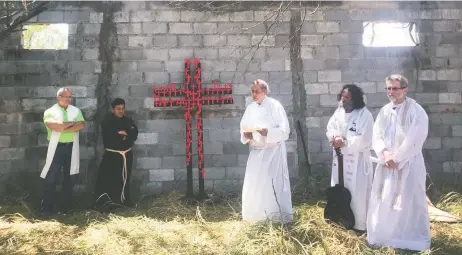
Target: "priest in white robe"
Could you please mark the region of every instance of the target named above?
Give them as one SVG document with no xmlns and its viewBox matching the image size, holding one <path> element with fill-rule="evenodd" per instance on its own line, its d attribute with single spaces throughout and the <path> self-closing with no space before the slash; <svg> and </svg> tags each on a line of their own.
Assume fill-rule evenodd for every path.
<svg viewBox="0 0 462 255">
<path fill-rule="evenodd" d="M 406 78 L 400 75 L 391 75 L 385 79 L 387 94 L 391 102 L 384 106 L 379 113 L 373 127 L 373 147 L 379 159 L 375 173 L 368 214 L 367 232 L 369 245 L 381 246 L 420 251 L 429 250 L 431 242 L 428 211 L 426 199 L 426 169 L 422 152 L 422 148 L 428 134 L 428 117 L 424 109 L 414 100 L 406 96 L 408 89 L 408 82 Z"/>
<path fill-rule="evenodd" d="M 243 187 L 242 198 L 242 214 L 243 220 L 251 222 L 257 222 L 267 220 L 286 223 L 293 222 L 292 210 L 291 191 L 287 161 L 287 152 L 285 142 L 289 137 L 290 130 L 289 123 L 286 113 L 282 105 L 276 100 L 267 96 L 269 89 L 268 84 L 264 81 L 259 79 L 255 81 L 251 87 L 253 102 L 246 109 L 241 121 L 240 126 L 241 142 L 244 144 L 249 144 L 251 149 L 247 163 Z"/>
<path fill-rule="evenodd" d="M 372 139 L 372 131 L 374 120 L 372 115 L 365 105 L 362 89 L 354 84 L 348 84 L 343 87 L 338 95 L 339 106 L 328 122 L 326 135 L 330 143 L 333 148 L 340 148 L 344 158 L 344 186 L 351 192 L 352 198 L 350 203 L 355 219 L 355 224 L 354 229 L 360 231 L 366 231 L 367 207 L 372 186 L 373 168 L 371 159 Z M 338 184 L 338 159 L 334 150 L 333 155 L 331 182 L 331 186 Z"/>
</svg>

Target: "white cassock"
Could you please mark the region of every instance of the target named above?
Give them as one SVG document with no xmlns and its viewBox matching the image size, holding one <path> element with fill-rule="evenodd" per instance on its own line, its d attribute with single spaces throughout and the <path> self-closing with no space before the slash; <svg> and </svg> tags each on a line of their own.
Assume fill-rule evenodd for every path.
<svg viewBox="0 0 462 255">
<path fill-rule="evenodd" d="M 368 213 L 367 234 L 368 242 L 372 245 L 385 246 L 397 248 L 421 251 L 429 249 L 431 241 L 429 222 L 428 207 L 426 201 L 426 170 L 422 152 L 422 148 L 428 134 L 428 116 L 422 107 L 411 98 L 406 98 L 405 102 L 397 106 L 390 103 L 384 106 L 378 114 L 373 130 L 373 147 L 379 159 L 379 163 L 376 168 Z M 394 160 L 398 165 L 397 169 L 385 168 L 383 164 L 383 156 L 381 152 L 386 148 L 394 154 Z"/>
<path fill-rule="evenodd" d="M 372 131 L 374 120 L 370 111 L 365 106 L 361 109 L 355 109 L 350 113 L 346 113 L 343 107 L 339 107 L 329 120 L 327 127 L 327 137 L 331 142 L 333 137 L 338 136 L 346 137 L 345 146 L 341 148 L 344 159 L 344 185 L 351 193 L 352 199 L 350 204 L 355 218 L 355 229 L 364 231 L 366 230 L 367 208 L 372 185 L 373 171 L 373 166 L 370 158 L 372 146 Z M 331 182 L 332 187 L 338 184 L 338 160 L 334 150 L 333 155 Z"/>
<path fill-rule="evenodd" d="M 251 149 L 247 163 L 243 186 L 242 199 L 242 214 L 243 220 L 254 222 L 270 219 L 269 220 L 288 222 L 292 222 L 292 209 L 291 192 L 287 160 L 287 152 L 285 142 L 288 139 L 290 131 L 288 119 L 285 111 L 282 105 L 276 100 L 272 98 L 266 97 L 260 105 L 253 101 L 246 109 L 240 124 L 241 142 L 244 144 L 250 143 Z M 268 132 L 266 137 L 261 136 L 258 132 L 253 132 L 253 139 L 251 140 L 245 138 L 243 133 L 246 128 L 267 128 Z"/>
</svg>

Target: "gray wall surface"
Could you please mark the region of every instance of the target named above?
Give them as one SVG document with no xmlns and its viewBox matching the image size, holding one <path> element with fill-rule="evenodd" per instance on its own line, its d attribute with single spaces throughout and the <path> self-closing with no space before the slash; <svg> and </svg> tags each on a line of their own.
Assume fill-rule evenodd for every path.
<svg viewBox="0 0 462 255">
<path fill-rule="evenodd" d="M 208 5 L 203 3 L 182 3 L 142 2 L 81 3 L 63 2 L 32 19 L 29 23 L 69 23 L 69 48 L 65 50 L 21 50 L 19 34 L 15 34 L 2 44 L 0 54 L 1 77 L 0 86 L 0 193 L 5 194 L 24 189 L 31 193 L 39 193 L 40 181 L 39 174 L 43 166 L 47 148 L 46 131 L 42 121 L 43 111 L 54 103 L 56 90 L 61 86 L 71 86 L 75 105 L 82 109 L 88 125 L 81 134 L 81 172 L 77 179 L 77 190 L 91 192 L 102 152 L 99 123 L 109 109 L 109 102 L 116 97 L 123 97 L 127 102 L 128 115 L 136 120 L 140 133 L 134 149 L 133 186 L 135 195 L 156 194 L 186 187 L 185 151 L 183 110 L 179 109 L 165 109 L 154 107 L 152 94 L 154 85 L 182 84 L 184 79 L 183 71 L 185 58 L 201 58 L 203 84 L 215 82 L 233 84 L 234 105 L 204 106 L 204 137 L 206 177 L 205 188 L 216 191 L 241 191 L 249 148 L 239 142 L 239 122 L 249 98 L 249 84 L 259 77 L 269 82 L 272 96 L 284 105 L 291 122 L 291 137 L 287 142 L 290 173 L 294 181 L 305 174 L 303 150 L 295 128 L 296 120 L 301 120 L 314 171 L 330 174 L 331 154 L 325 135 L 325 127 L 336 106 L 336 95 L 344 83 L 356 83 L 364 89 L 367 97 L 367 105 L 375 117 L 380 107 L 388 102 L 384 89 L 384 78 L 393 73 L 403 73 L 410 81 L 410 96 L 423 105 L 430 118 L 430 129 L 424 153 L 428 171 L 435 179 L 461 172 L 462 164 L 462 87 L 461 78 L 462 4 L 456 2 L 324 2 L 317 8 L 316 3 L 293 4 L 288 8 L 278 8 L 280 3 L 249 2 Z M 379 20 L 414 22 L 419 30 L 419 45 L 412 47 L 363 47 L 362 42 L 363 22 Z"/>
</svg>

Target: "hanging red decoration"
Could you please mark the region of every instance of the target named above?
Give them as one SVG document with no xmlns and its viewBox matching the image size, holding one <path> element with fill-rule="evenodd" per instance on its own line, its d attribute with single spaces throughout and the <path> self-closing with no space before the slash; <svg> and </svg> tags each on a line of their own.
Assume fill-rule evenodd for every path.
<svg viewBox="0 0 462 255">
<path fill-rule="evenodd" d="M 221 85 L 213 81 L 212 88 L 202 88 L 201 75 L 202 71 L 200 59 L 194 59 L 195 73 L 193 76 L 191 73 L 191 65 L 192 61 L 186 58 L 184 72 L 184 88 L 176 88 L 176 84 L 172 84 L 165 86 L 154 86 L 153 91 L 154 107 L 170 107 L 182 106 L 185 110 L 184 117 L 186 126 L 185 139 L 186 160 L 187 172 L 187 184 L 188 196 L 192 196 L 192 166 L 191 162 L 192 158 L 192 120 L 193 118 L 192 111 L 196 111 L 194 115 L 196 121 L 195 125 L 197 130 L 197 149 L 199 176 L 199 196 L 204 196 L 204 182 L 205 172 L 204 161 L 203 126 L 202 111 L 203 105 L 211 105 L 218 104 L 220 105 L 233 103 L 233 98 L 223 96 L 227 94 L 232 94 L 232 84 L 227 84 Z M 178 100 L 176 97 L 182 97 Z"/>
</svg>

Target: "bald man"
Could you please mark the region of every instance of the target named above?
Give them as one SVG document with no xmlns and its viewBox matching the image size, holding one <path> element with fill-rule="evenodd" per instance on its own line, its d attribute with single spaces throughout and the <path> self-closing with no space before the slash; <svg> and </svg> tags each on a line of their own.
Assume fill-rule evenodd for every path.
<svg viewBox="0 0 462 255">
<path fill-rule="evenodd" d="M 253 101 L 246 109 L 240 124 L 241 142 L 250 146 L 251 150 L 247 163 L 243 187 L 242 198 L 242 214 L 243 220 L 254 222 L 268 220 L 289 223 L 292 221 L 292 208 L 291 193 L 287 160 L 287 152 L 285 142 L 289 137 L 290 130 L 289 123 L 284 107 L 275 99 L 268 97 L 269 87 L 265 81 L 260 79 L 253 82 L 251 88 L 251 92 Z"/>
<path fill-rule="evenodd" d="M 66 212 L 70 210 L 72 206 L 72 191 L 73 185 L 70 176 L 79 173 L 79 131 L 85 128 L 84 119 L 80 110 L 76 107 L 71 105 L 72 94 L 70 88 L 60 88 L 57 92 L 57 103 L 44 112 L 44 121 L 47 132 L 47 138 L 49 142 L 45 166 L 42 171 L 40 177 L 44 179 L 44 189 L 41 204 L 40 215 L 43 219 L 51 216 L 55 202 L 55 193 L 56 185 L 60 177 L 61 170 L 63 174 L 62 185 L 63 198 L 61 206 L 61 211 Z"/>
</svg>

